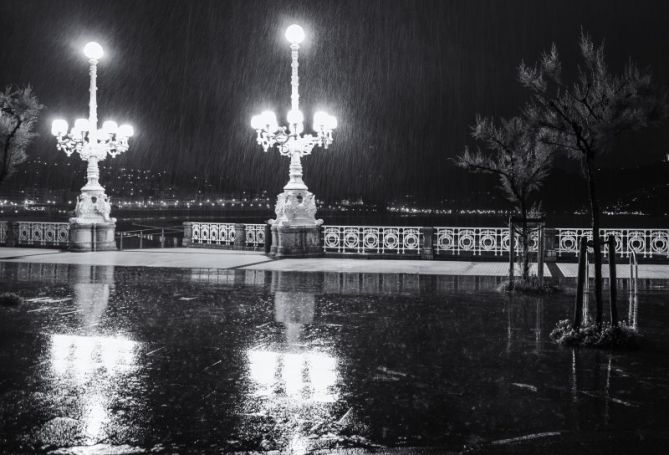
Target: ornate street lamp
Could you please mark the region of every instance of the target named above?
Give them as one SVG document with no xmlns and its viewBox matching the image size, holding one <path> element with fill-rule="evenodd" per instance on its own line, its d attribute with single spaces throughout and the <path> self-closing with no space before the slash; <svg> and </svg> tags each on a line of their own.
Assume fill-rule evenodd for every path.
<svg viewBox="0 0 669 455">
<path fill-rule="evenodd" d="M 251 118 L 251 126 L 257 131 L 257 142 L 266 152 L 275 146 L 281 155 L 290 156 L 289 181 L 284 187 L 284 192 L 278 195 L 275 211 L 277 218 L 271 221 L 273 236 L 272 254 L 279 256 L 299 256 L 319 254 L 320 250 L 318 227 L 322 224 L 323 220 L 316 220 L 316 205 L 314 196 L 308 189 L 302 178 L 302 170 L 301 157 L 310 154 L 316 145 L 327 149 L 333 140 L 332 134 L 337 125 L 337 118 L 319 110 L 314 114 L 313 127 L 315 134 L 304 134 L 304 116 L 299 107 L 299 89 L 298 62 L 299 44 L 304 40 L 305 32 L 299 25 L 293 24 L 287 28 L 285 35 L 290 44 L 292 60 L 291 67 L 291 109 L 287 114 L 288 126 L 279 126 L 275 114 L 269 110 Z"/>
<path fill-rule="evenodd" d="M 97 62 L 103 55 L 103 48 L 97 42 L 89 42 L 84 48 L 84 53 L 90 62 L 90 86 L 89 119 L 77 119 L 68 134 L 68 123 L 60 118 L 52 122 L 52 133 L 57 139 L 57 148 L 70 156 L 75 152 L 79 154 L 82 160 L 87 161 L 87 182 L 81 189 L 75 209 L 75 217 L 70 219 L 71 249 L 86 251 L 93 249 L 100 250 L 116 249 L 114 239 L 115 219 L 110 217 L 111 205 L 103 187 L 99 184 L 99 171 L 98 162 L 104 160 L 108 154 L 114 157 L 128 150 L 128 140 L 134 133 L 132 126 L 126 124 L 119 127 L 115 121 L 109 119 L 103 123 L 102 128 L 98 129 L 97 102 L 96 94 Z"/>
</svg>

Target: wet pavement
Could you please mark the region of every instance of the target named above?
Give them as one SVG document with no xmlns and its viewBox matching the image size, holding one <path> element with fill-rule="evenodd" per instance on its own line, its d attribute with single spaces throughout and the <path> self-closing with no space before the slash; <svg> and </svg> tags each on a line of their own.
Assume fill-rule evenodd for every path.
<svg viewBox="0 0 669 455">
<path fill-rule="evenodd" d="M 665 416 L 669 399 L 669 284 L 665 281 L 644 281 L 638 298 L 639 326 L 646 339 L 643 350 L 628 352 L 565 349 L 552 344 L 547 336 L 555 322 L 569 315 L 573 295 L 569 292 L 548 297 L 509 297 L 493 291 L 501 278 L 386 274 L 301 273 L 248 270 L 173 269 L 53 264 L 0 263 L 0 292 L 14 291 L 26 299 L 20 307 L 0 307 L 0 452 L 108 453 L 258 451 L 281 450 L 295 453 L 351 447 L 362 450 L 388 446 L 391 453 L 412 446 L 412 453 L 453 451 L 529 453 L 541 446 L 543 453 L 595 453 L 604 448 L 607 453 L 643 448 L 644 453 L 665 447 L 669 439 Z M 621 291 L 622 314 L 626 311 L 626 294 Z"/>
</svg>

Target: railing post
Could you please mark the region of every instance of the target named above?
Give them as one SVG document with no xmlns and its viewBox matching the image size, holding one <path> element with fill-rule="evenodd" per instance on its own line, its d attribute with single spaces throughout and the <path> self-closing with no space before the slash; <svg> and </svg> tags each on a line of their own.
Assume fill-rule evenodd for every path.
<svg viewBox="0 0 669 455">
<path fill-rule="evenodd" d="M 544 227 L 544 262 L 556 262 L 557 258 L 557 249 L 556 245 L 558 245 L 557 237 L 559 231 L 554 228 L 548 228 Z"/>
<path fill-rule="evenodd" d="M 420 258 L 426 260 L 433 260 L 434 258 L 433 240 L 434 232 L 434 227 L 421 227 L 420 231 L 422 235 L 422 245 L 420 245 Z"/>
<path fill-rule="evenodd" d="M 582 237 L 580 241 L 578 272 L 576 296 L 573 319 L 573 326 L 576 330 L 580 327 L 581 323 L 583 300 L 584 282 L 589 278 L 585 276 L 586 271 L 587 251 L 587 237 Z"/>
<path fill-rule="evenodd" d="M 246 228 L 245 224 L 239 223 L 234 224 L 235 232 L 234 249 L 244 249 L 246 245 Z"/>
<path fill-rule="evenodd" d="M 545 230 L 543 225 L 540 225 L 539 232 L 538 248 L 537 257 L 538 266 L 537 272 L 538 278 L 540 285 L 543 285 L 544 271 L 544 260 L 545 242 L 545 238 L 544 236 Z"/>
<path fill-rule="evenodd" d="M 616 302 L 617 296 L 617 287 L 616 264 L 616 255 L 615 251 L 616 243 L 614 235 L 609 235 L 608 241 L 609 259 L 609 282 L 610 304 L 610 311 L 611 325 L 614 326 L 618 324 L 618 318 Z"/>
<path fill-rule="evenodd" d="M 124 232 L 120 232 L 119 249 L 119 250 L 123 250 L 123 242 Z"/>
<path fill-rule="evenodd" d="M 139 231 L 139 249 L 142 249 L 143 247 L 143 232 L 141 231 Z"/>
<path fill-rule="evenodd" d="M 160 241 L 161 248 L 165 248 L 165 241 L 164 228 L 161 228 L 161 232 Z"/>
<path fill-rule="evenodd" d="M 509 235 L 509 283 L 511 287 L 513 286 L 515 270 L 515 238 L 512 220 L 510 216 L 509 221 L 509 225 L 508 229 Z"/>
<path fill-rule="evenodd" d="M 188 247 L 192 245 L 192 228 L 193 222 L 183 222 L 184 232 L 184 234 L 182 242 L 182 246 L 184 247 Z"/>
<path fill-rule="evenodd" d="M 272 243 L 272 236 L 271 225 L 267 222 L 264 227 L 264 252 L 265 254 L 269 254 L 271 249 Z"/>
</svg>

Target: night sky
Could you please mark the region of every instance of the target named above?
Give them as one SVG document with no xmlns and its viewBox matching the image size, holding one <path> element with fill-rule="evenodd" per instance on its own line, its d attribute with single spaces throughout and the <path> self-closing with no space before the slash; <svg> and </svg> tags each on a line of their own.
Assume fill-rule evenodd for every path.
<svg viewBox="0 0 669 455">
<path fill-rule="evenodd" d="M 266 154 L 255 143 L 255 133 L 250 127 L 250 116 L 271 107 L 283 121 L 290 104 L 290 50 L 282 34 L 289 23 L 301 23 L 308 34 L 300 52 L 301 100 L 309 131 L 314 110 L 322 107 L 339 118 L 334 145 L 304 159 L 306 184 L 321 197 L 359 196 L 377 201 L 408 193 L 434 198 L 455 198 L 480 190 L 489 182 L 455 168 L 451 160 L 470 140 L 468 133 L 475 114 L 513 116 L 527 99 L 527 94 L 516 81 L 516 69 L 521 60 L 532 62 L 555 41 L 568 71 L 577 63 L 577 38 L 581 26 L 597 40 L 605 38 L 609 65 L 618 71 L 630 56 L 642 67 L 651 67 L 656 81 L 669 86 L 669 3 L 665 1 L 541 1 L 537 0 L 397 1 L 393 0 L 267 1 L 235 1 L 0 0 L 0 84 L 31 84 L 46 107 L 39 125 L 41 136 L 30 149 L 30 155 L 66 162 L 49 133 L 51 121 L 58 116 L 70 120 L 87 116 L 88 64 L 80 49 L 88 40 L 98 40 L 107 52 L 99 67 L 99 118 L 133 123 L 136 133 L 129 151 L 115 161 L 115 165 L 169 171 L 177 181 L 199 174 L 224 191 L 266 189 L 277 194 L 287 179 L 288 160 L 274 151 Z M 604 165 L 615 168 L 660 162 L 667 152 L 668 128 L 655 128 L 626 139 Z M 569 171 L 573 166 L 558 159 L 558 166 Z"/>
</svg>

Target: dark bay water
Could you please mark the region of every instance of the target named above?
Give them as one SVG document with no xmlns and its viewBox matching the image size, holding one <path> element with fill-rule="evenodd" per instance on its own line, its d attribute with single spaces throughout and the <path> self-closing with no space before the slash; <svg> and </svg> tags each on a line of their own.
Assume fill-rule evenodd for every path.
<svg viewBox="0 0 669 455">
<path fill-rule="evenodd" d="M 494 292 L 498 278 L 397 275 L 160 269 L 0 263 L 0 292 L 13 291 L 27 299 L 20 308 L 0 307 L 0 451 L 32 451 L 91 444 L 183 452 L 281 449 L 301 453 L 318 448 L 350 446 L 434 446 L 456 451 L 468 447 L 505 447 L 505 440 L 522 436 L 577 441 L 576 452 L 595 453 L 583 441 L 607 440 L 597 447 L 651 449 L 667 440 L 665 411 L 669 402 L 668 288 L 662 281 L 646 287 L 639 296 L 639 325 L 648 342 L 640 352 L 611 352 L 565 349 L 552 344 L 547 335 L 556 321 L 569 315 L 573 296 L 568 293 L 549 297 L 508 297 Z"/>
</svg>

